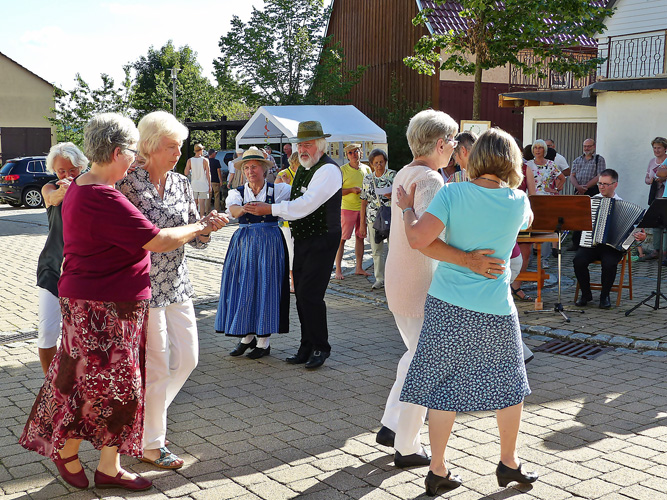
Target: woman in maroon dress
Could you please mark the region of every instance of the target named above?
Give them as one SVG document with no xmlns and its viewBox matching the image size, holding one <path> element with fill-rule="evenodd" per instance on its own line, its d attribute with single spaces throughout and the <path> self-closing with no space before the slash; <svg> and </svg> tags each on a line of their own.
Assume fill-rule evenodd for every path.
<svg viewBox="0 0 667 500">
<path fill-rule="evenodd" d="M 123 177 L 134 160 L 138 131 L 130 120 L 112 112 L 93 117 L 84 129 L 85 150 L 92 163 L 91 169 L 72 181 L 63 202 L 62 213 L 64 228 L 64 267 L 58 286 L 62 313 L 62 341 L 20 439 L 21 446 L 52 458 L 64 480 L 77 488 L 87 488 L 88 479 L 78 459 L 80 442 L 85 439 L 102 452 L 94 475 L 95 485 L 100 488 L 117 487 L 135 490 L 150 489 L 152 482 L 121 469 L 119 452 L 141 458 L 144 421 L 144 373 L 145 339 L 150 291 L 150 252 L 168 252 L 202 234 L 206 235 L 218 228 L 214 220 L 161 230 L 146 219 L 113 185 Z"/>
</svg>

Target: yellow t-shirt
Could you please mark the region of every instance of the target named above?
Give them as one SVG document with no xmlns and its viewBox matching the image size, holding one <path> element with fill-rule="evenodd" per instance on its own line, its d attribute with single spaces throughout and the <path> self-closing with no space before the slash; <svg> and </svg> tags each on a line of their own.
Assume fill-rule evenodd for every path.
<svg viewBox="0 0 667 500">
<path fill-rule="evenodd" d="M 361 188 L 362 186 L 364 176 L 371 173 L 370 167 L 362 162 L 358 169 L 351 167 L 349 163 L 342 166 L 341 170 L 343 177 L 342 189 L 348 189 L 353 187 L 357 187 Z M 350 193 L 343 196 L 342 201 L 341 208 L 345 210 L 350 210 L 359 211 L 361 208 L 361 204 L 360 195 L 355 193 Z"/>
</svg>

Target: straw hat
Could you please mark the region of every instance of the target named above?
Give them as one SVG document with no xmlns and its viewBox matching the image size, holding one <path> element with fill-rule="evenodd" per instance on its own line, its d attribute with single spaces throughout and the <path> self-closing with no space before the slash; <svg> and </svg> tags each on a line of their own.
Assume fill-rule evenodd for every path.
<svg viewBox="0 0 667 500">
<path fill-rule="evenodd" d="M 346 156 L 349 152 L 359 149 L 357 150 L 361 150 L 361 144 L 357 143 L 353 143 L 346 146 L 345 145 L 344 152 Z"/>
<path fill-rule="evenodd" d="M 326 138 L 331 136 L 331 134 L 324 134 L 321 123 L 318 121 L 305 121 L 299 123 L 298 128 L 297 136 L 289 139 L 289 142 L 294 143 L 298 143 L 321 138 Z"/>
<path fill-rule="evenodd" d="M 245 162 L 251 160 L 255 160 L 261 162 L 266 171 L 272 164 L 272 163 L 264 157 L 263 151 L 254 146 L 253 146 L 246 150 L 243 154 L 242 158 L 236 160 L 235 164 L 235 168 L 243 169 Z"/>
</svg>

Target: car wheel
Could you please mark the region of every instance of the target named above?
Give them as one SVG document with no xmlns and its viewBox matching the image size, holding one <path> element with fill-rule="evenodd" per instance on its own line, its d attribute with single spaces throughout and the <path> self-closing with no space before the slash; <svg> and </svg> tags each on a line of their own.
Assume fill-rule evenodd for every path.
<svg viewBox="0 0 667 500">
<path fill-rule="evenodd" d="M 7 201 L 8 204 L 13 207 L 20 207 L 22 204 L 22 202 L 18 201 Z"/>
<path fill-rule="evenodd" d="M 43 198 L 39 189 L 34 187 L 30 187 L 25 190 L 23 194 L 23 203 L 29 208 L 38 208 L 42 206 L 43 202 Z"/>
</svg>

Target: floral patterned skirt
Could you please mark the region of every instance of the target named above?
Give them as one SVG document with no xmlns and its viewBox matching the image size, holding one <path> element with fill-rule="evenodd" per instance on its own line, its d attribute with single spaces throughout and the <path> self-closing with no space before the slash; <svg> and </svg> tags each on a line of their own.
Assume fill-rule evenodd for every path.
<svg viewBox="0 0 667 500">
<path fill-rule="evenodd" d="M 427 294 L 424 321 L 417 348 L 402 389 L 400 400 L 433 409 L 448 411 L 480 411 L 501 409 L 521 403 L 530 392 L 523 357 L 519 320 L 516 312 L 510 315 L 497 315 L 478 312 L 455 306 Z"/>
<path fill-rule="evenodd" d="M 104 302 L 65 298 L 60 298 L 62 317 L 62 341 L 35 402 L 19 442 L 24 447 L 53 459 L 68 439 L 89 440 L 96 449 L 106 446 L 117 446 L 119 453 L 141 457 L 143 452 L 145 364 L 145 341 L 149 308 L 148 301 L 118 302 Z"/>
</svg>

